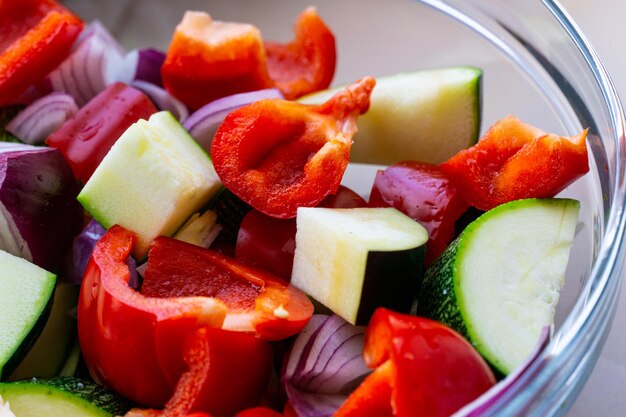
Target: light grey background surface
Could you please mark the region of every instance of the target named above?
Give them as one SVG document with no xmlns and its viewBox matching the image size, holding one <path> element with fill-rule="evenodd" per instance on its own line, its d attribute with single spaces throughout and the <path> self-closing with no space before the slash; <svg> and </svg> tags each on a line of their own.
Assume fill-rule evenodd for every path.
<svg viewBox="0 0 626 417">
<path fill-rule="evenodd" d="M 98 17 L 129 49 L 142 46 L 167 47 L 173 29 L 172 22 L 176 23 L 187 9 L 206 10 L 221 20 L 252 21 L 260 27 L 266 39 L 285 40 L 291 38 L 291 25 L 276 25 L 274 20 L 277 6 L 288 16 L 296 16 L 307 4 L 314 4 L 315 0 L 268 1 L 258 2 L 250 0 L 242 14 L 241 3 L 224 0 L 176 0 L 166 1 L 144 0 L 64 0 L 66 4 L 78 14 L 86 18 Z M 613 328 L 595 370 L 569 415 L 575 417 L 626 417 L 626 291 L 623 291 Z M 595 47 L 612 76 L 622 97 L 626 97 L 626 50 L 623 33 L 626 0 L 562 0 L 563 4 Z M 408 24 L 412 16 L 405 16 L 392 4 L 382 1 L 367 1 L 369 12 L 380 16 L 380 23 L 368 29 L 368 37 L 359 41 L 384 54 L 374 61 L 369 54 L 348 49 L 339 51 L 339 60 L 336 80 L 345 82 L 359 76 L 350 72 L 361 63 L 373 76 L 388 73 L 385 68 L 399 64 L 391 61 L 393 55 L 385 56 L 384 52 L 393 50 L 394 45 L 385 45 L 383 34 Z M 485 119 L 487 123 L 510 112 L 547 130 L 558 129 L 543 111 L 523 105 L 525 99 L 532 100 L 536 93 L 524 88 L 516 88 L 509 75 L 495 64 L 484 62 L 493 77 L 501 76 L 492 92 L 487 90 L 485 102 L 488 106 Z M 333 30 L 344 37 L 350 37 L 348 21 L 354 25 L 354 13 L 346 14 L 341 1 L 335 1 L 336 13 L 324 16 Z M 449 51 L 431 51 L 435 56 L 433 63 L 447 64 L 446 57 L 467 55 L 468 61 L 472 59 L 472 49 Z M 520 98 L 520 106 L 516 108 L 498 109 L 497 96 L 502 94 L 517 94 Z M 428 44 L 423 38 L 411 38 L 411 33 L 407 33 L 407 45 L 418 44 L 422 47 Z M 151 25 L 138 27 L 135 23 L 139 15 L 142 21 L 155 22 Z M 432 33 L 434 46 L 437 37 L 446 37 L 447 33 L 436 32 Z M 387 16 L 394 16 L 397 25 L 388 25 Z M 406 65 L 413 65 L 409 57 L 405 56 Z M 429 24 L 436 25 L 436 17 L 433 17 Z"/>
</svg>

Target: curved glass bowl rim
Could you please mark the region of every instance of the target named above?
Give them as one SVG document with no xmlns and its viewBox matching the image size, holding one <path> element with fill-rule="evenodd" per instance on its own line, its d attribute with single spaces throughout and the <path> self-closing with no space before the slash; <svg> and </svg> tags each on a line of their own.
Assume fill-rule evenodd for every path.
<svg viewBox="0 0 626 417">
<path fill-rule="evenodd" d="M 604 315 L 604 327 L 610 327 L 618 298 L 610 296 L 619 292 L 622 278 L 623 258 L 625 250 L 624 239 L 626 220 L 625 206 L 626 188 L 625 178 L 626 142 L 626 117 L 617 91 L 605 67 L 594 49 L 570 16 L 556 0 L 542 0 L 543 4 L 565 30 L 592 72 L 603 96 L 612 124 L 612 136 L 615 146 L 614 164 L 615 172 L 612 178 L 614 187 L 611 194 L 611 202 L 604 235 L 601 240 L 600 247 L 589 277 L 582 292 L 588 297 L 580 297 L 560 329 L 556 333 L 540 359 L 533 364 L 525 377 L 520 379 L 519 385 L 527 389 L 530 395 L 548 384 L 550 380 L 568 361 L 578 346 L 592 343 L 593 339 L 602 336 L 603 328 L 593 328 L 594 321 Z M 520 395 L 516 400 L 525 401 L 524 395 Z M 576 363 L 569 363 L 570 367 L 576 368 Z M 580 357 L 586 352 L 578 352 Z M 513 400 L 513 398 L 503 398 L 503 400 Z M 602 140 L 610 140 L 606 136 Z"/>
<path fill-rule="evenodd" d="M 560 354 L 575 337 L 585 321 L 593 314 L 605 291 L 610 281 L 614 280 L 621 281 L 621 276 L 610 273 L 619 269 L 622 261 L 618 255 L 624 251 L 624 238 L 626 222 L 626 181 L 626 167 L 624 163 L 626 156 L 626 116 L 614 85 L 603 64 L 593 48 L 561 5 L 556 0 L 541 0 L 567 32 L 572 40 L 576 45 L 593 73 L 602 92 L 613 123 L 613 138 L 617 152 L 615 163 L 614 187 L 611 197 L 611 205 L 604 235 L 601 242 L 597 257 L 592 268 L 590 277 L 585 286 L 588 295 L 587 299 L 579 299 L 561 328 L 570 328 L 575 331 L 564 334 L 559 330 L 550 345 L 550 351 L 553 355 Z"/>
<path fill-rule="evenodd" d="M 603 102 L 610 115 L 612 136 L 601 139 L 614 141 L 616 153 L 606 158 L 614 157 L 615 172 L 611 178 L 614 187 L 611 193 L 611 204 L 605 224 L 605 230 L 588 280 L 570 313 L 541 354 L 503 396 L 493 403 L 486 414 L 497 415 L 503 411 L 523 410 L 536 394 L 546 388 L 572 355 L 584 356 L 585 348 L 575 350 L 583 345 L 591 345 L 594 339 L 605 335 L 612 320 L 618 298 L 614 292 L 619 292 L 621 283 L 622 261 L 626 247 L 623 241 L 626 223 L 626 184 L 625 180 L 626 142 L 626 118 L 618 94 L 610 77 L 596 52 L 569 15 L 556 0 L 541 0 L 541 2 L 566 32 L 592 73 L 599 88 L 603 95 Z M 443 0 L 417 0 L 442 12 L 475 30 L 475 26 L 466 24 L 467 15 L 463 17 Z M 602 328 L 593 325 L 596 320 L 605 318 Z M 577 365 L 570 362 L 570 375 L 574 372 Z M 510 56 L 510 51 L 496 45 L 505 54 Z"/>
</svg>

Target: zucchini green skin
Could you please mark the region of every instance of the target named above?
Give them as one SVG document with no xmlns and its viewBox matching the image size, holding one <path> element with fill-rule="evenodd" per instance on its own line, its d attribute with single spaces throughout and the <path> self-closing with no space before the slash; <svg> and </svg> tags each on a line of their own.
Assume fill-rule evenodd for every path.
<svg viewBox="0 0 626 417">
<path fill-rule="evenodd" d="M 52 307 L 52 296 L 36 323 L 31 329 L 27 336 L 11 356 L 11 357 L 4 365 L 1 369 L 0 380 L 6 379 L 18 366 L 34 345 L 38 337 L 42 332 L 48 320 Z"/>
<path fill-rule="evenodd" d="M 71 284 L 57 282 L 54 295 L 51 299 L 52 306 L 49 316 L 41 333 L 36 339 L 32 347 L 22 359 L 18 366 L 10 375 L 7 380 L 15 381 L 32 377 L 51 378 L 58 375 L 71 352 L 73 345 L 77 343 L 76 318 L 70 316 L 70 310 L 76 306 L 78 299 L 79 287 Z"/>
<path fill-rule="evenodd" d="M 45 327 L 52 310 L 54 297 L 54 293 L 56 286 L 56 275 L 49 273 L 49 276 L 54 277 L 54 283 L 50 288 L 50 292 L 48 296 L 48 300 L 38 319 L 27 335 L 11 355 L 11 357 L 3 364 L 0 363 L 0 381 L 5 380 L 19 365 L 34 345 Z"/>
<path fill-rule="evenodd" d="M 470 310 L 467 304 L 472 302 L 463 297 L 463 273 L 461 269 L 467 249 L 473 242 L 472 236 L 484 223 L 509 211 L 534 205 L 551 206 L 559 205 L 564 209 L 575 209 L 577 213 L 580 205 L 579 201 L 568 199 L 523 199 L 504 204 L 487 212 L 468 225 L 466 229 L 452 242 L 446 250 L 426 271 L 419 295 L 418 315 L 422 315 L 447 325 L 459 333 L 471 343 L 500 375 L 507 375 L 510 371 L 492 351 L 489 341 L 484 338 L 477 329 L 472 317 L 466 312 Z"/>
<path fill-rule="evenodd" d="M 471 340 L 457 301 L 457 289 L 455 286 L 455 281 L 457 265 L 457 257 L 459 242 L 461 235 L 453 241 L 439 258 L 426 270 L 419 293 L 419 301 L 417 309 L 418 315 L 425 316 L 442 323 L 452 328 L 468 340 Z"/>
<path fill-rule="evenodd" d="M 73 377 L 55 377 L 55 378 L 39 380 L 30 380 L 29 383 L 43 385 L 68 392 L 80 398 L 113 415 L 123 415 L 133 407 L 132 403 L 100 385 L 93 382 Z"/>
<path fill-rule="evenodd" d="M 49 379 L 34 379 L 10 383 L 0 383 L 0 396 L 9 401 L 17 396 L 24 395 L 43 395 L 51 401 L 70 402 L 79 406 L 86 416 L 116 416 L 123 415 L 133 407 L 131 403 L 99 385 L 93 382 L 73 377 L 58 377 Z"/>
</svg>

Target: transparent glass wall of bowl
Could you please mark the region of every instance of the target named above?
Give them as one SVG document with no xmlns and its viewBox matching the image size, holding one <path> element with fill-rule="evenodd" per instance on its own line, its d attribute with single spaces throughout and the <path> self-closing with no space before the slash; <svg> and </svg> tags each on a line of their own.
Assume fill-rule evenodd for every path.
<svg viewBox="0 0 626 417">
<path fill-rule="evenodd" d="M 500 55 L 540 92 L 565 134 L 572 134 L 589 127 L 589 143 L 592 154 L 591 173 L 566 194 L 581 199 L 583 223 L 579 231 L 588 235 L 583 238 L 579 235 L 573 251 L 568 280 L 579 277 L 564 293 L 565 308 L 559 307 L 561 324 L 548 348 L 511 390 L 487 412 L 484 416 L 564 416 L 573 403 L 596 362 L 607 335 L 617 304 L 624 258 L 624 115 L 615 90 L 598 58 L 563 10 L 554 2 L 463 0 L 425 0 L 421 2 L 445 14 L 487 41 Z"/>
</svg>

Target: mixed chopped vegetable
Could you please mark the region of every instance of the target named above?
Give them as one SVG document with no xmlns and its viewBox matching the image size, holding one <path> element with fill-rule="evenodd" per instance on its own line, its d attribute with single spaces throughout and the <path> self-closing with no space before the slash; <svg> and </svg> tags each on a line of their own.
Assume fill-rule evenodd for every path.
<svg viewBox="0 0 626 417">
<path fill-rule="evenodd" d="M 502 395 L 547 344 L 577 224 L 579 201 L 553 197 L 589 170 L 585 130 L 572 138 L 546 133 L 511 116 L 494 123 L 479 140 L 482 70 L 464 66 L 392 75 L 375 79 L 367 74 L 350 85 L 329 89 L 336 65 L 336 38 L 313 7 L 306 8 L 297 19 L 291 43 L 268 42 L 253 24 L 214 21 L 206 12 L 187 12 L 175 30 L 168 51 L 146 48 L 127 52 L 99 22 L 85 23 L 53 0 L 0 1 L 0 262 L 0 399 L 0 416 L 327 417 L 477 416 Z M 348 164 L 356 162 L 382 164 L 368 195 L 360 195 L 342 184 Z"/>
</svg>

